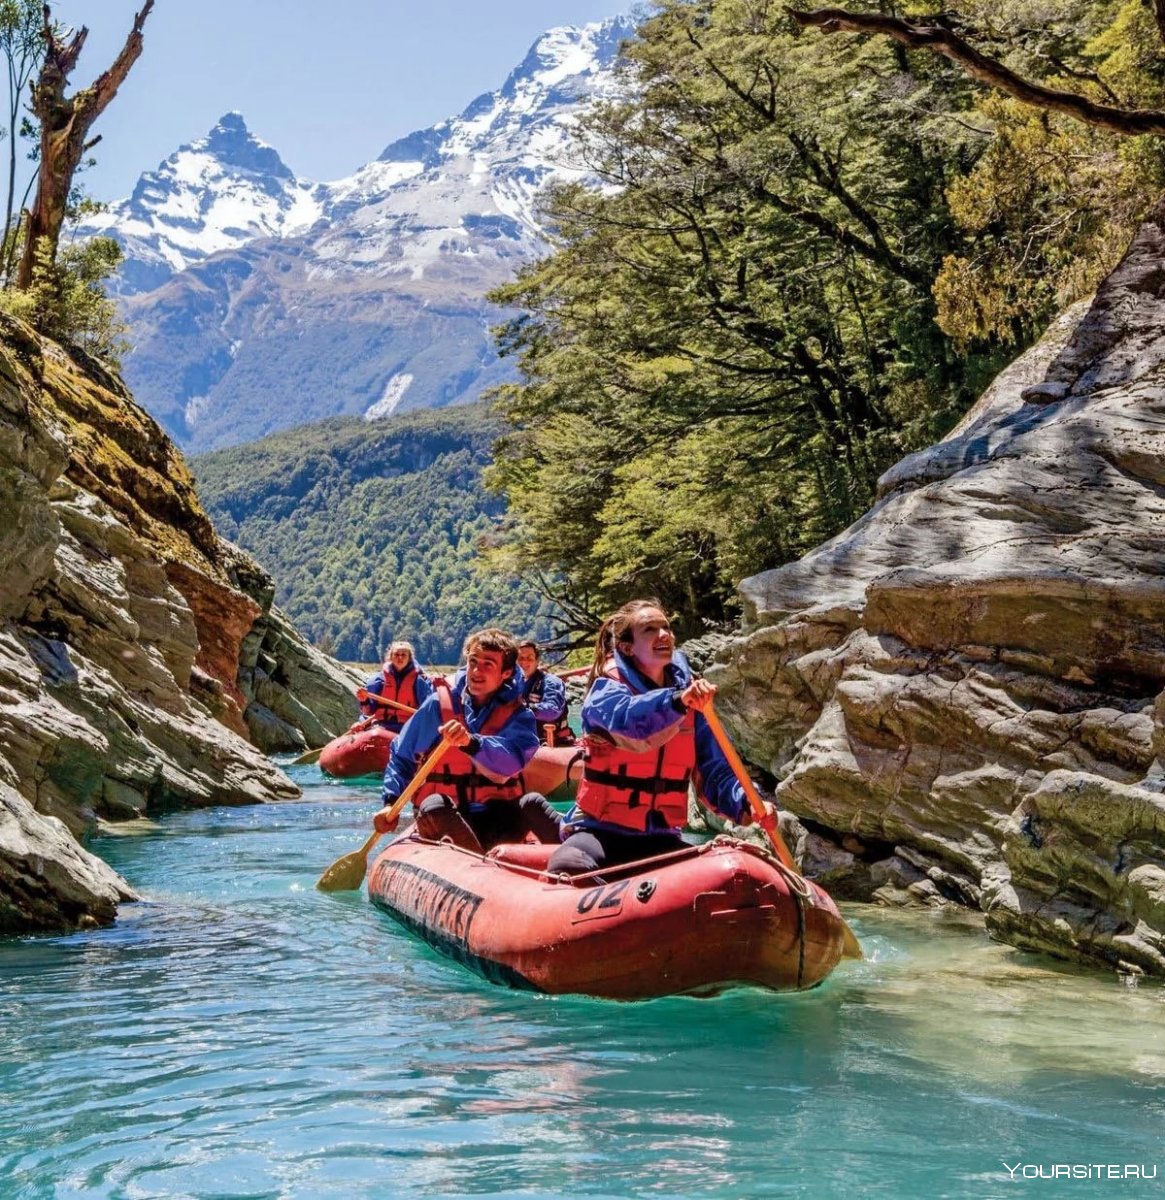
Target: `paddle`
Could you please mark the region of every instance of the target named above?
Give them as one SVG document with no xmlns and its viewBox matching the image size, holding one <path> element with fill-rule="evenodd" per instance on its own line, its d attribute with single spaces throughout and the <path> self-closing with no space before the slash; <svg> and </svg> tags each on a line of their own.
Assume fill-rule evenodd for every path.
<svg viewBox="0 0 1165 1200">
<path fill-rule="evenodd" d="M 286 765 L 293 766 L 308 765 L 316 763 L 321 755 L 324 747 L 307 751 L 292 760 Z"/>
<path fill-rule="evenodd" d="M 373 846 L 382 834 L 375 830 L 361 848 L 342 857 L 331 864 L 315 884 L 319 890 L 328 891 L 357 890 L 362 883 L 367 869 L 367 858 Z M 446 738 L 442 738 L 427 759 L 417 770 L 412 780 L 389 809 L 387 815 L 389 820 L 397 816 L 420 788 L 431 772 L 453 744 Z"/>
<path fill-rule="evenodd" d="M 355 694 L 358 701 L 370 701 L 378 704 L 396 709 L 411 715 L 417 711 L 415 708 L 377 694 L 369 692 L 363 688 L 358 688 Z"/>
<path fill-rule="evenodd" d="M 709 705 L 702 713 L 747 797 L 755 822 L 763 828 L 780 861 L 789 869 L 800 875 L 801 871 L 780 834 L 776 814 L 768 809 L 759 795 L 745 767 L 713 707 Z M 843 957 L 863 959 L 863 952 L 856 936 L 843 918 Z"/>
</svg>

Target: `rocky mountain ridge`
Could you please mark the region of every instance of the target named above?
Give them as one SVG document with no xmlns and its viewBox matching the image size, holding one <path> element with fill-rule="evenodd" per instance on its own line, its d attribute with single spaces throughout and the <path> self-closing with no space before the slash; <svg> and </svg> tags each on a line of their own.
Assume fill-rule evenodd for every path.
<svg viewBox="0 0 1165 1200">
<path fill-rule="evenodd" d="M 154 170 L 141 175 L 130 197 L 89 218 L 80 228 L 80 235 L 108 234 L 120 242 L 125 258 L 121 269 L 111 281 L 110 293 L 126 295 L 149 291 L 177 273 L 221 251 L 237 249 L 252 240 L 304 231 L 323 215 L 322 186 L 297 179 L 275 149 L 251 134 L 240 112 L 226 113 L 205 137 L 183 146 Z"/>
<path fill-rule="evenodd" d="M 398 140 L 350 177 L 325 184 L 298 180 L 273 149 L 252 136 L 239 113 L 226 115 L 207 136 L 183 148 L 140 181 L 133 195 L 82 228 L 81 236 L 107 232 L 121 242 L 127 255 L 117 283 L 134 348 L 124 370 L 133 393 L 184 449 L 197 452 L 256 439 L 276 430 L 334 415 L 376 415 L 472 400 L 511 371 L 497 361 L 488 330 L 502 315 L 483 296 L 546 246 L 537 208 L 539 193 L 549 180 L 575 178 L 584 172 L 569 150 L 569 131 L 583 105 L 617 92 L 617 46 L 634 28 L 625 17 L 598 24 L 553 29 L 539 39 L 501 87 L 474 100 L 457 116 Z"/>
</svg>

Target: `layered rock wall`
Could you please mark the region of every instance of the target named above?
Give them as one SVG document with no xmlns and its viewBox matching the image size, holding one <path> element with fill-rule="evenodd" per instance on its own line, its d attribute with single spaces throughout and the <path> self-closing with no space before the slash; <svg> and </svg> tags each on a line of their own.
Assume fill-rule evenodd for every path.
<svg viewBox="0 0 1165 1200">
<path fill-rule="evenodd" d="M 13 321 L 0 322 L 0 756 L 0 932 L 67 927 L 112 920 L 118 901 L 133 895 L 129 887 L 78 843 L 97 821 L 128 819 L 178 806 L 251 803 L 293 797 L 299 790 L 262 752 L 318 745 L 344 728 L 355 714 L 352 677 L 307 645 L 272 605 L 272 583 L 257 565 L 217 538 L 198 502 L 185 464 L 160 429 L 98 364 L 76 360 Z"/>
<path fill-rule="evenodd" d="M 840 893 L 890 902 L 955 903 L 982 908 L 992 933 L 1012 943 L 1073 958 L 1165 975 L 1165 798 L 1162 794 L 1165 635 L 1165 209 L 1162 205 L 1152 215 L 1095 300 L 1065 313 L 1039 345 L 1004 372 L 949 438 L 886 473 L 874 508 L 851 528 L 798 563 L 743 581 L 748 632 L 719 653 L 712 671 L 745 750 L 777 778 L 781 804 L 836 843 L 826 869 Z"/>
</svg>

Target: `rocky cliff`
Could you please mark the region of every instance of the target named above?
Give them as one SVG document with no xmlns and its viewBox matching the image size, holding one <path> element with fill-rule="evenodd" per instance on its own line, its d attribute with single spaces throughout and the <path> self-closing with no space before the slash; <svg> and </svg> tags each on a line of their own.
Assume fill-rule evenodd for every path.
<svg viewBox="0 0 1165 1200">
<path fill-rule="evenodd" d="M 737 733 L 753 761 L 770 767 L 781 803 L 831 843 L 807 835 L 801 848 L 815 854 L 838 893 L 890 903 L 959 904 L 980 908 L 995 936 L 1016 945 L 1129 970 L 1165 974 L 1165 802 L 1161 767 L 1165 744 L 1165 205 L 1161 204 L 1095 298 L 1065 314 L 1039 345 L 1003 373 L 946 441 L 899 464 L 882 479 L 876 506 L 854 526 L 798 563 L 744 581 L 747 633 L 720 650 L 709 676 L 721 685 Z"/>
<path fill-rule="evenodd" d="M 78 361 L 17 323 L 0 322 L 0 713 L 0 932 L 69 927 L 112 920 L 118 901 L 133 895 L 127 885 L 77 843 L 101 819 L 116 821 L 179 806 L 250 803 L 292 797 L 298 790 L 262 753 L 318 745 L 346 726 L 355 713 L 351 678 L 306 644 L 272 604 L 273 584 L 257 564 L 216 536 L 195 495 L 190 473 L 169 440 L 116 379 L 95 363 Z"/>
</svg>

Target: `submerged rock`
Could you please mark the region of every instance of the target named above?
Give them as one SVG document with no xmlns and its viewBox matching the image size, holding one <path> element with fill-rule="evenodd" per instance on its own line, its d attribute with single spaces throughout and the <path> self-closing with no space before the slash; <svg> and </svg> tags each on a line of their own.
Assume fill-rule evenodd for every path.
<svg viewBox="0 0 1165 1200">
<path fill-rule="evenodd" d="M 72 927 L 114 919 L 117 901 L 132 897 L 132 889 L 76 842 L 100 821 L 130 820 L 171 807 L 253 803 L 294 797 L 299 790 L 264 754 L 321 744 L 346 727 L 355 714 L 354 677 L 308 645 L 272 605 L 274 586 L 258 565 L 217 537 L 195 495 L 192 477 L 174 446 L 114 376 L 8 319 L 0 319 L 0 563 L 0 867 L 0 932 Z"/>
<path fill-rule="evenodd" d="M 887 903 L 960 904 L 982 909 L 995 937 L 1066 957 L 1165 975 L 1165 858 L 1161 763 L 1165 742 L 1165 338 L 1165 204 L 1157 208 L 1093 301 L 1077 305 L 1055 323 L 1042 342 L 1002 373 L 962 423 L 941 444 L 904 460 L 882 478 L 875 507 L 849 529 L 799 562 L 743 581 L 747 633 L 719 651 L 711 671 L 744 749 L 776 779 L 779 801 L 811 825 L 859 847 L 850 889 Z"/>
</svg>

